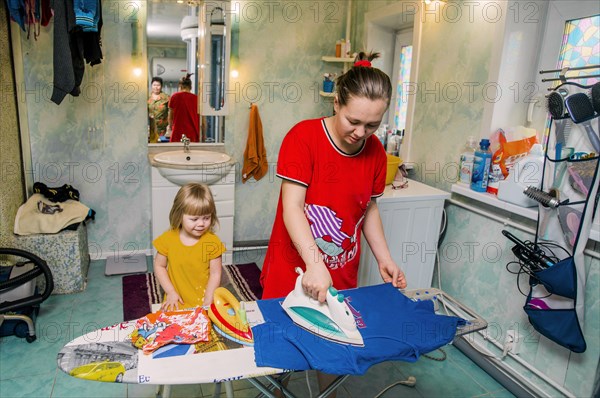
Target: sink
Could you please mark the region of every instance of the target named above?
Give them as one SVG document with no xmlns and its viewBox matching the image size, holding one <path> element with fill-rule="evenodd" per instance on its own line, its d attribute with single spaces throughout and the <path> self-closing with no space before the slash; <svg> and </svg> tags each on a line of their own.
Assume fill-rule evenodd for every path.
<svg viewBox="0 0 600 398">
<path fill-rule="evenodd" d="M 231 162 L 231 157 L 224 153 L 201 150 L 191 150 L 187 153 L 182 150 L 178 151 L 171 151 L 159 153 L 154 156 L 154 160 L 162 165 L 195 166 L 216 165 Z"/>
<path fill-rule="evenodd" d="M 232 160 L 230 156 L 224 153 L 201 150 L 192 150 L 185 152 L 182 150 L 158 153 L 152 157 L 152 165 L 157 168 L 160 174 L 169 181 L 178 185 L 182 185 L 192 182 L 197 182 L 207 184 L 212 184 L 224 177 L 228 174 L 233 166 Z"/>
</svg>

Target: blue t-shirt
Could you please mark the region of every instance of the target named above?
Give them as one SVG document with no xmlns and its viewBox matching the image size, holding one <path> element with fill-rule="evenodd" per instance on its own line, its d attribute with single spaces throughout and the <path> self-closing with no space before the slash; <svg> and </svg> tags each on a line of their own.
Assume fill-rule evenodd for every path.
<svg viewBox="0 0 600 398">
<path fill-rule="evenodd" d="M 435 314 L 432 301 L 414 301 L 408 298 L 389 283 L 343 291 L 345 297 L 354 314 L 358 329 L 364 341 L 364 347 L 359 347 L 336 343 L 319 337 L 294 324 L 281 306 L 282 299 L 260 300 L 258 304 L 266 323 L 252 327 L 254 338 L 255 361 L 257 365 L 296 370 L 316 369 L 329 374 L 345 374 L 362 375 L 373 365 L 384 361 L 397 360 L 415 362 L 421 354 L 430 352 L 452 341 L 458 326 L 464 325 L 466 321 L 460 318 Z"/>
</svg>

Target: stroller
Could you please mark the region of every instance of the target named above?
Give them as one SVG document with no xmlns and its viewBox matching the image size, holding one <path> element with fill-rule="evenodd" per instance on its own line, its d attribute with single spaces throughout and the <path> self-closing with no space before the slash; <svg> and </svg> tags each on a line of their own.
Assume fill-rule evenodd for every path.
<svg viewBox="0 0 600 398">
<path fill-rule="evenodd" d="M 0 248 L 0 257 L 14 256 L 22 260 L 10 266 L 0 266 L 0 336 L 16 335 L 30 343 L 36 340 L 34 321 L 39 311 L 40 304 L 48 298 L 52 292 L 54 287 L 52 274 L 46 262 L 34 254 L 22 250 L 9 248 Z M 44 278 L 44 290 L 40 295 L 37 285 L 37 278 L 42 274 Z"/>
</svg>

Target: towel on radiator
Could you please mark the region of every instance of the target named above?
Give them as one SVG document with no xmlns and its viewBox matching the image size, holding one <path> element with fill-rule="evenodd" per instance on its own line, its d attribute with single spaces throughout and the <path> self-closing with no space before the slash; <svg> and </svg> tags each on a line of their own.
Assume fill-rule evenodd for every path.
<svg viewBox="0 0 600 398">
<path fill-rule="evenodd" d="M 244 153 L 244 162 L 242 170 L 242 182 L 244 183 L 253 176 L 256 181 L 261 179 L 268 172 L 268 166 L 265 146 L 264 146 L 262 122 L 259 115 L 258 108 L 255 104 L 251 104 L 248 133 L 246 147 Z"/>
<path fill-rule="evenodd" d="M 45 233 L 58 233 L 63 229 L 71 225 L 85 220 L 91 210 L 79 201 L 69 199 L 58 204 L 52 202 L 41 194 L 35 193 L 24 204 L 19 207 L 15 218 L 14 233 L 18 235 L 27 235 Z M 45 213 L 39 210 L 38 202 L 42 202 L 41 207 L 44 203 L 47 207 L 59 207 L 56 212 Z"/>
<path fill-rule="evenodd" d="M 316 369 L 329 374 L 347 374 L 360 375 L 365 373 L 370 366 L 384 361 L 397 360 L 415 362 L 421 354 L 430 352 L 452 341 L 458 326 L 465 324 L 466 320 L 456 317 L 435 314 L 432 301 L 411 301 L 389 283 L 343 291 L 349 305 L 353 311 L 360 332 L 364 341 L 364 347 L 358 347 L 331 342 L 315 335 L 294 324 L 281 306 L 282 299 L 260 300 L 258 304 L 266 323 L 253 327 L 255 358 L 256 365 L 295 370 Z"/>
</svg>

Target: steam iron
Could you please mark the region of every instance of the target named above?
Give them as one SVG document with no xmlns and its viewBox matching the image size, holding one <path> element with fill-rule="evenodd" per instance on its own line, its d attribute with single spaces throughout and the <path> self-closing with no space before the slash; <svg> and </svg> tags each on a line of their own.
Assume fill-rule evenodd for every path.
<svg viewBox="0 0 600 398">
<path fill-rule="evenodd" d="M 339 343 L 362 347 L 364 344 L 362 337 L 358 330 L 352 313 L 344 300 L 344 295 L 338 292 L 335 288 L 331 287 L 328 289 L 325 303 L 321 303 L 313 299 L 306 294 L 302 286 L 303 271 L 299 268 L 295 269 L 299 275 L 296 281 L 294 290 L 288 294 L 282 304 L 283 309 L 290 317 L 295 324 L 316 335 L 334 342 Z"/>
</svg>

